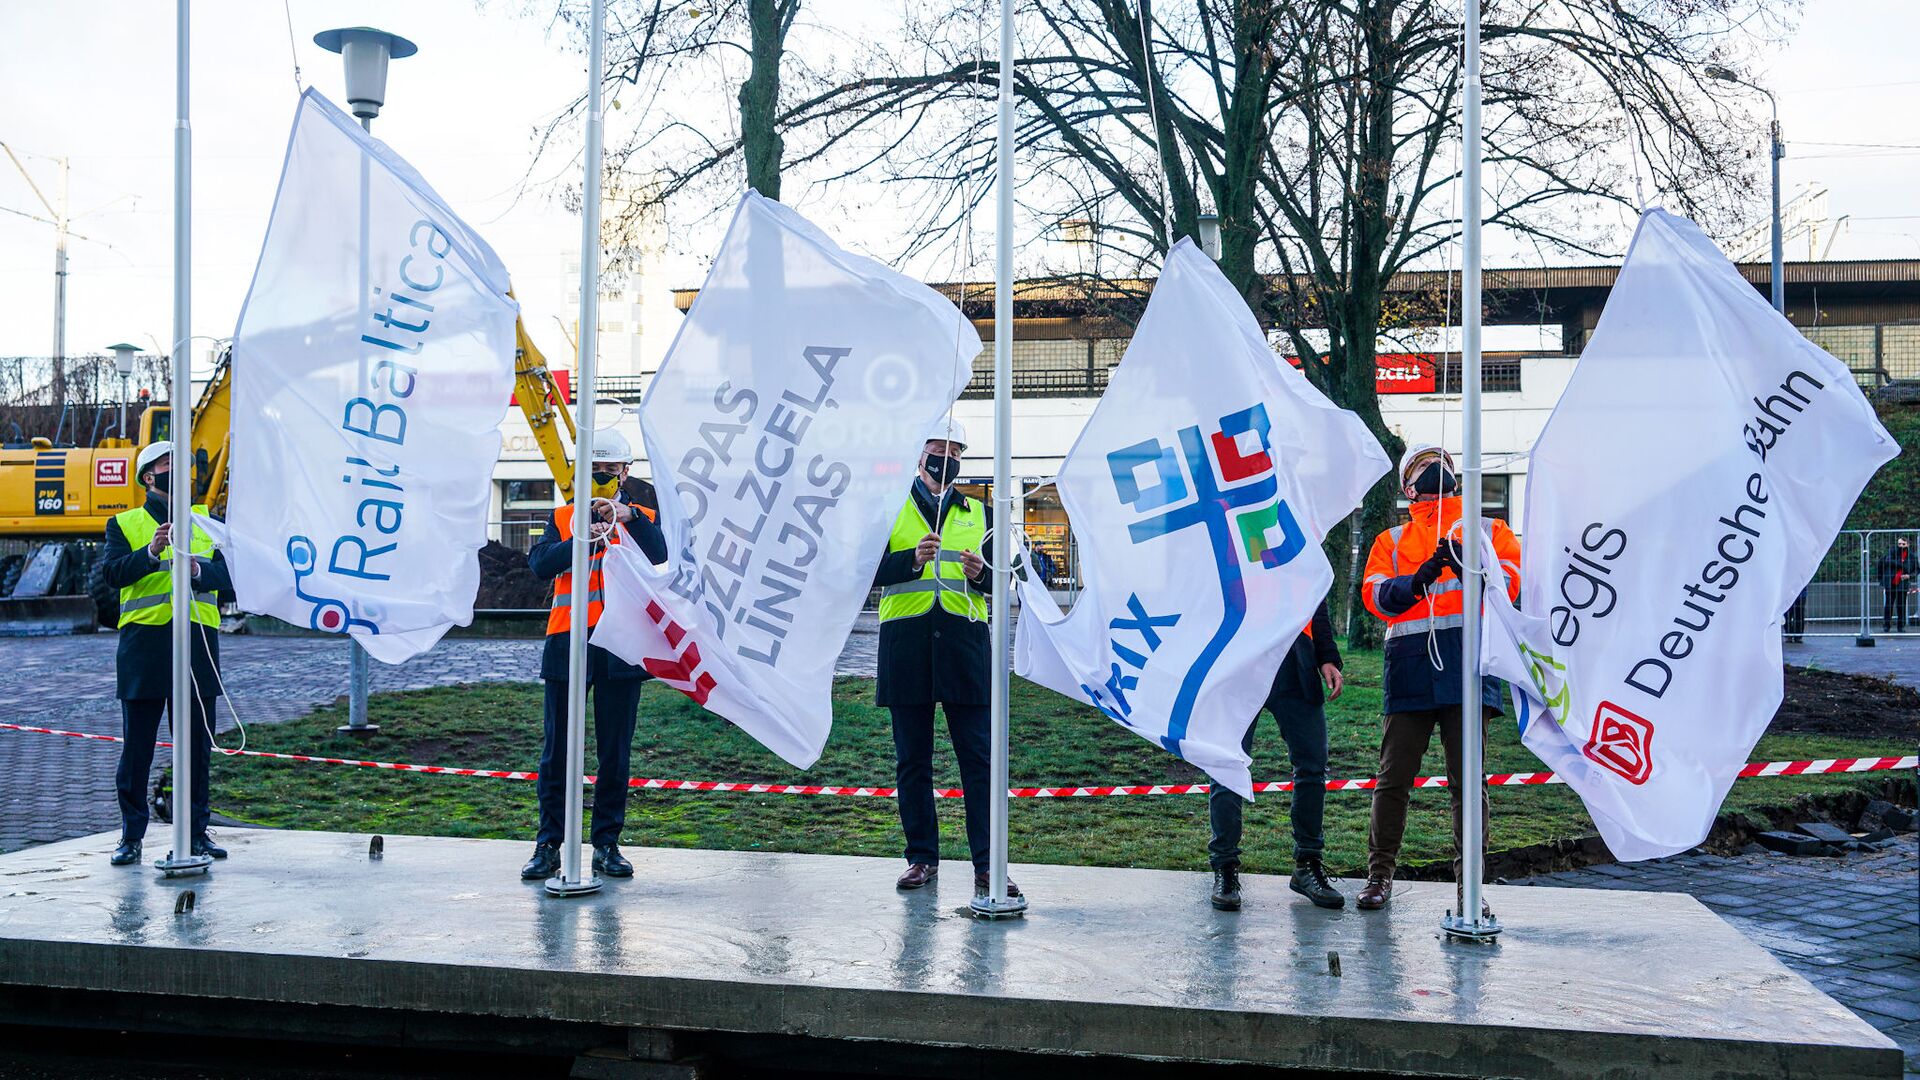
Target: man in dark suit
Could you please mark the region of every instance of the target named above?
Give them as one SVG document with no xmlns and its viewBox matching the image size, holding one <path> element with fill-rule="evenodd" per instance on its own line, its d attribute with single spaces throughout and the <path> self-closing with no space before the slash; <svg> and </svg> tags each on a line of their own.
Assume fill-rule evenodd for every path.
<svg viewBox="0 0 1920 1080">
<path fill-rule="evenodd" d="M 896 521 L 873 583 L 881 589 L 876 702 L 891 711 L 896 752 L 896 801 L 903 828 L 907 867 L 895 884 L 906 891 L 932 883 L 939 870 L 939 832 L 932 781 L 935 705 L 943 707 L 966 795 L 965 816 L 976 894 L 987 894 L 990 849 L 991 655 L 988 622 L 992 580 L 980 551 L 993 524 L 987 507 L 954 489 L 967 439 L 959 423 L 943 419 L 925 442 L 915 480 Z M 1019 897 L 1017 885 L 1008 881 L 1005 894 Z"/>
<path fill-rule="evenodd" d="M 567 712 L 571 624 L 573 506 L 563 504 L 549 515 L 539 541 L 529 551 L 528 564 L 534 575 L 555 582 L 540 673 L 544 686 L 544 742 L 536 786 L 538 821 L 534 855 L 521 870 L 523 880 L 548 879 L 559 872 L 564 827 L 567 744 Z M 584 672 L 592 699 L 597 761 L 590 830 L 593 872 L 613 877 L 631 877 L 634 869 L 618 848 L 626 811 L 631 749 L 641 688 L 649 673 L 592 644 L 588 645 Z M 587 441 L 593 478 L 588 618 L 589 630 L 602 616 L 602 561 L 608 543 L 635 544 L 656 565 L 667 560 L 665 541 L 651 511 L 636 504 L 622 488 L 633 456 L 626 440 L 615 431 L 598 431 Z"/>
<path fill-rule="evenodd" d="M 227 566 L 206 532 L 191 526 L 192 585 L 191 630 L 192 715 L 185 724 L 172 713 L 172 569 L 174 528 L 169 519 L 168 493 L 173 482 L 188 483 L 189 477 L 172 477 L 170 442 L 158 441 L 143 449 L 136 461 L 135 476 L 148 492 L 145 504 L 117 515 L 106 525 L 103 575 L 108 584 L 119 589 L 119 631 L 116 658 L 117 693 L 123 708 L 123 737 L 115 785 L 122 819 L 121 839 L 109 861 L 115 866 L 138 863 L 149 818 L 146 793 L 162 713 L 167 714 L 173 740 L 181 738 L 183 725 L 190 740 L 192 854 L 224 859 L 228 855 L 209 838 L 209 776 L 214 699 L 220 696 L 217 592 L 233 588 Z"/>
<path fill-rule="evenodd" d="M 1295 639 L 1277 671 L 1264 707 L 1275 717 L 1293 765 L 1293 787 L 1290 813 L 1296 862 L 1289 887 L 1323 908 L 1342 908 L 1346 900 L 1329 878 L 1322 863 L 1324 844 L 1323 818 L 1328 760 L 1328 740 L 1324 703 L 1339 697 L 1343 689 L 1342 663 L 1324 599 L 1317 607 L 1306 629 Z M 1208 849 L 1215 882 L 1209 901 L 1218 910 L 1239 910 L 1241 903 L 1239 876 L 1244 799 L 1222 785 L 1213 784 L 1209 800 L 1212 837 Z M 1243 749 L 1251 753 L 1257 717 L 1243 738 Z"/>
</svg>

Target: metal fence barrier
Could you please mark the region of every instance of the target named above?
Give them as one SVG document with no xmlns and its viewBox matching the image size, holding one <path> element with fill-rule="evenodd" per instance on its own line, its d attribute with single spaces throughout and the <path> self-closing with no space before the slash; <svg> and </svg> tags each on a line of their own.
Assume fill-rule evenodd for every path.
<svg viewBox="0 0 1920 1080">
<path fill-rule="evenodd" d="M 1909 568 L 1902 583 L 1893 584 L 1894 569 L 1888 559 L 1902 537 L 1908 542 L 1910 566 L 1920 566 L 1920 528 L 1877 530 L 1847 530 L 1838 535 L 1784 625 L 1789 636 L 1855 637 L 1860 644 L 1870 644 L 1878 636 L 1920 637 L 1920 592 Z M 1796 613 L 1803 621 L 1796 626 Z"/>
</svg>

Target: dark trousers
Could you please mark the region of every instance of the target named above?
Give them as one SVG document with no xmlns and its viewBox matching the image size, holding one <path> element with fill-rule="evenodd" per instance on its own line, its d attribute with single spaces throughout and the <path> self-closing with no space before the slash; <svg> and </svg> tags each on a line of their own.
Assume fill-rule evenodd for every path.
<svg viewBox="0 0 1920 1080">
<path fill-rule="evenodd" d="M 597 753 L 589 842 L 598 847 L 619 843 L 626 812 L 632 741 L 643 679 L 605 679 L 589 684 Z M 568 755 L 567 732 L 567 681 L 546 679 L 544 705 L 545 737 L 536 786 L 538 805 L 537 843 L 559 845 L 564 838 L 565 792 Z"/>
<path fill-rule="evenodd" d="M 906 842 L 904 856 L 909 864 L 939 865 L 940 844 L 932 775 L 934 704 L 890 706 L 896 750 L 896 799 Z M 990 711 L 986 705 L 943 705 L 964 788 L 965 823 L 974 872 L 982 874 L 988 872 L 990 853 L 991 748 Z"/>
<path fill-rule="evenodd" d="M 1324 847 L 1323 821 L 1328 763 L 1328 742 L 1324 706 L 1301 698 L 1276 696 L 1267 702 L 1287 746 L 1293 769 L 1293 786 L 1290 815 L 1296 861 L 1321 858 Z M 1244 799 L 1218 783 L 1212 785 L 1208 802 L 1212 836 L 1208 848 L 1210 865 L 1215 869 L 1240 863 Z M 1251 755 L 1256 718 L 1243 739 L 1242 748 Z"/>
<path fill-rule="evenodd" d="M 1368 840 L 1368 878 L 1389 881 L 1393 878 L 1405 830 L 1411 787 L 1436 726 L 1440 733 L 1447 769 L 1455 852 L 1454 877 L 1460 879 L 1460 863 L 1463 791 L 1468 785 L 1461 783 L 1462 715 L 1459 705 L 1389 714 L 1384 718 L 1379 771 L 1372 801 Z M 1487 834 L 1488 803 L 1483 779 L 1477 786 L 1483 851 Z M 1484 735 L 1485 719 L 1494 713 L 1485 709 L 1481 723 Z"/>
<path fill-rule="evenodd" d="M 172 741 L 179 740 L 178 724 L 172 722 L 170 699 L 122 699 L 124 740 L 116 776 L 117 797 L 122 819 L 122 837 L 136 841 L 144 838 L 149 822 L 147 790 L 161 718 L 168 713 Z M 211 740 L 207 727 L 214 707 L 211 699 L 193 699 L 191 724 L 191 835 L 195 838 L 205 837 L 209 819 L 209 780 Z M 172 812 L 180 813 L 177 804 Z"/>
<path fill-rule="evenodd" d="M 1907 628 L 1907 603 L 1908 589 L 1906 585 L 1902 585 L 1885 589 L 1883 599 L 1882 631 L 1887 633 L 1898 632 L 1905 632 Z"/>
</svg>

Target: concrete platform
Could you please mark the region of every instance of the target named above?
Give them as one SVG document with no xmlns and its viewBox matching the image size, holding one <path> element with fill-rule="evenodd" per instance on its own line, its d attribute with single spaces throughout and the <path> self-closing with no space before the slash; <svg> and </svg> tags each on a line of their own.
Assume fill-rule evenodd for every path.
<svg viewBox="0 0 1920 1080">
<path fill-rule="evenodd" d="M 640 875 L 587 898 L 559 901 L 516 879 L 525 843 L 387 836 L 383 860 L 367 859 L 367 836 L 233 830 L 222 835 L 233 855 L 206 878 L 165 881 L 148 868 L 109 868 L 110 834 L 0 856 L 0 983 L 14 1003 L 31 1003 L 35 988 L 154 995 L 157 1002 L 216 1001 L 223 1016 L 266 1013 L 348 1006 L 443 1016 L 535 1020 L 639 1031 L 636 1047 L 678 1031 L 723 1038 L 802 1037 L 814 1047 L 879 1043 L 1409 1075 L 1548 1077 L 1899 1077 L 1897 1047 L 1686 895 L 1492 887 L 1489 900 L 1511 929 L 1492 946 L 1443 941 L 1436 924 L 1455 894 L 1449 885 L 1403 884 L 1386 912 L 1321 911 L 1296 900 L 1280 877 L 1248 876 L 1242 913 L 1212 912 L 1201 874 L 1044 866 L 1014 868 L 1034 904 L 1027 920 L 981 924 L 964 915 L 971 877 L 960 864 L 919 894 L 896 893 L 894 860 L 664 849 L 629 850 Z M 195 890 L 195 910 L 176 915 L 177 896 Z"/>
</svg>

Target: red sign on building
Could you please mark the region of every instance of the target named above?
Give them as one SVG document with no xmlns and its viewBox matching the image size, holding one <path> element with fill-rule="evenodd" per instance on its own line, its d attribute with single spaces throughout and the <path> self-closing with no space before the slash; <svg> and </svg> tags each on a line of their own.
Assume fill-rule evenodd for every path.
<svg viewBox="0 0 1920 1080">
<path fill-rule="evenodd" d="M 1436 357 L 1432 354 L 1391 353 L 1376 355 L 1376 391 L 1381 394 L 1429 394 L 1437 392 L 1438 386 Z M 1287 356 L 1288 363 L 1297 368 L 1301 366 L 1299 357 Z"/>
</svg>

